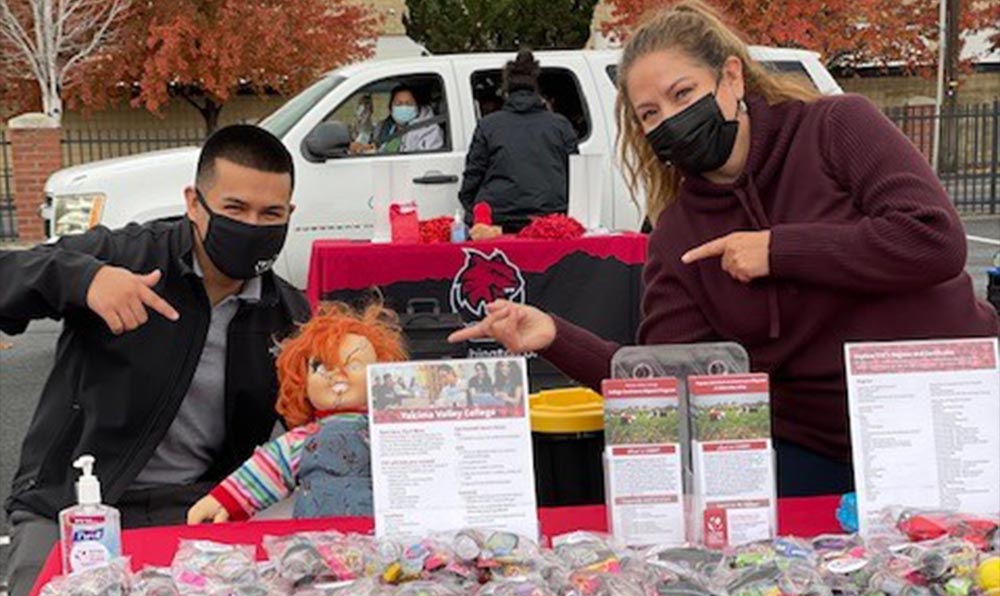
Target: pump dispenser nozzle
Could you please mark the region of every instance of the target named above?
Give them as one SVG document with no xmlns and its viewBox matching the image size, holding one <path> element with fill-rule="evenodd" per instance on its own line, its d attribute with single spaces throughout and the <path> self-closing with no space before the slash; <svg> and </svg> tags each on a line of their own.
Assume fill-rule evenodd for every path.
<svg viewBox="0 0 1000 596">
<path fill-rule="evenodd" d="M 82 455 L 73 464 L 74 468 L 80 469 L 82 473 L 77 482 L 76 486 L 78 501 L 79 505 L 97 505 L 101 503 L 101 490 L 99 481 L 93 474 L 93 469 L 95 462 L 95 458 L 91 455 Z"/>
</svg>

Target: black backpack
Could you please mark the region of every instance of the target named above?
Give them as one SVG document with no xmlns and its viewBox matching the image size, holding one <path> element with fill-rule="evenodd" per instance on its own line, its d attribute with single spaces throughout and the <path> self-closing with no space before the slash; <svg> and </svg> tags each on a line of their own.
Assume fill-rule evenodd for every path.
<svg viewBox="0 0 1000 596">
<path fill-rule="evenodd" d="M 411 360 L 448 359 L 461 359 L 467 357 L 467 347 L 466 343 L 449 344 L 447 338 L 450 334 L 463 328 L 464 322 L 459 314 L 442 312 L 439 301 L 432 298 L 425 299 L 413 299 L 408 302 L 405 313 L 400 316 L 400 322 L 407 342 Z"/>
</svg>

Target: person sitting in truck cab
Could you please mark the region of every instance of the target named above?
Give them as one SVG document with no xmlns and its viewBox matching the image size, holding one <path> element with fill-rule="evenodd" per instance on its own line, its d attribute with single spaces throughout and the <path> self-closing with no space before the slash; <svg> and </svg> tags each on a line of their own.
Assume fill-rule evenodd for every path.
<svg viewBox="0 0 1000 596">
<path fill-rule="evenodd" d="M 404 84 L 400 84 L 393 89 L 390 95 L 389 107 L 390 113 L 375 129 L 372 142 L 367 144 L 355 143 L 351 145 L 351 153 L 360 153 L 399 154 L 428 152 L 442 149 L 445 145 L 444 132 L 431 106 L 420 105 L 412 88 Z"/>
</svg>

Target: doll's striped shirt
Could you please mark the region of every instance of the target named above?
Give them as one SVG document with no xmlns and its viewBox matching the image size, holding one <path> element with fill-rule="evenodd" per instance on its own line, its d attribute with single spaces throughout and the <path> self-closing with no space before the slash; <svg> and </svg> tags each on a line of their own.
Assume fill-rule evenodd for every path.
<svg viewBox="0 0 1000 596">
<path fill-rule="evenodd" d="M 292 493 L 298 485 L 299 468 L 303 449 L 308 439 L 320 430 L 324 422 L 336 417 L 358 417 L 363 415 L 350 413 L 332 415 L 319 421 L 295 428 L 255 450 L 254 454 L 242 465 L 209 493 L 218 500 L 228 512 L 231 521 L 246 520 L 255 513 L 280 501 Z"/>
</svg>

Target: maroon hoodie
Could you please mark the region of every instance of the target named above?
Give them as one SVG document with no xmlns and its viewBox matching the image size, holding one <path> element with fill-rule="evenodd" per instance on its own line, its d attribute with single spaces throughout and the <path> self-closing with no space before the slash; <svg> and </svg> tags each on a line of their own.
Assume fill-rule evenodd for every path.
<svg viewBox="0 0 1000 596">
<path fill-rule="evenodd" d="M 752 370 L 771 374 L 774 435 L 843 461 L 850 457 L 843 348 L 844 342 L 989 336 L 998 336 L 998 315 L 985 301 L 975 299 L 971 278 L 965 272 L 966 242 L 961 221 L 928 163 L 906 137 L 863 96 L 843 95 L 807 103 L 791 101 L 770 106 L 760 97 L 749 97 L 751 144 L 745 171 L 734 184 L 718 185 L 696 176 L 685 178 L 677 200 L 662 213 L 651 236 L 644 276 L 643 320 L 638 333 L 639 345 L 730 340 L 742 344 L 750 354 Z M 722 271 L 718 257 L 684 265 L 680 256 L 690 249 L 733 231 L 770 230 L 770 276 L 744 285 Z M 611 358 L 618 347 L 559 319 L 556 342 L 542 354 L 569 375 L 596 389 L 609 372 Z"/>
</svg>

